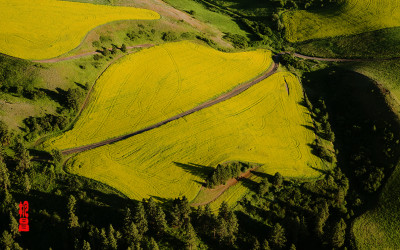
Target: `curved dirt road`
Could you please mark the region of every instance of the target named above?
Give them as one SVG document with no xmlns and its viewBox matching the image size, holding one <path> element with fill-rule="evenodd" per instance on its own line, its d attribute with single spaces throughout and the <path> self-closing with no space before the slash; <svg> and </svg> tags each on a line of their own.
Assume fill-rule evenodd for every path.
<svg viewBox="0 0 400 250">
<path fill-rule="evenodd" d="M 214 105 L 221 102 L 225 101 L 243 92 L 252 86 L 260 82 L 275 73 L 279 65 L 280 64 L 274 61 L 272 66 L 265 72 L 260 76 L 246 83 L 241 84 L 230 91 L 221 95 L 214 99 L 210 100 L 191 109 L 174 116 L 167 119 L 134 132 L 129 134 L 113 138 L 96 143 L 74 148 L 61 151 L 63 155 L 67 155 L 75 153 L 79 153 L 88 150 L 92 149 L 123 140 L 142 133 L 159 127 L 170 122 L 186 116 L 195 112 Z"/>
</svg>

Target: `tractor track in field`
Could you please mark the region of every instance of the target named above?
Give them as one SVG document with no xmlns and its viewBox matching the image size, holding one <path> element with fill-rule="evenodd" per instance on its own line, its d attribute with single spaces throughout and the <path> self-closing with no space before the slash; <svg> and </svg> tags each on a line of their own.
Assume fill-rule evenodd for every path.
<svg viewBox="0 0 400 250">
<path fill-rule="evenodd" d="M 279 63 L 274 61 L 272 66 L 260 76 L 248 82 L 242 84 L 236 87 L 230 91 L 223 94 L 213 99 L 199 105 L 191 109 L 171 117 L 165 120 L 128 134 L 116 137 L 99 142 L 87 145 L 61 151 L 63 155 L 68 155 L 85 151 L 127 139 L 131 137 L 162 126 L 170 122 L 184 117 L 193 113 L 212 106 L 219 103 L 227 100 L 233 97 L 238 95 L 254 85 L 269 77 L 277 71 Z"/>
</svg>

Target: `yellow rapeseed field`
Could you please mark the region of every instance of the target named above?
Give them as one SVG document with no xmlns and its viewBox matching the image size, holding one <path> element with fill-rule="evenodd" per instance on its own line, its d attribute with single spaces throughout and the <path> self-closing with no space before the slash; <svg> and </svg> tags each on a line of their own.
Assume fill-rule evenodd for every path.
<svg viewBox="0 0 400 250">
<path fill-rule="evenodd" d="M 62 149 L 67 149 L 98 142 L 110 138 L 130 133 L 161 121 L 190 109 L 232 88 L 257 76 L 268 69 L 272 62 L 270 51 L 264 50 L 236 53 L 224 53 L 196 43 L 186 41 L 167 44 L 144 50 L 138 53 L 127 56 L 110 67 L 99 79 L 91 96 L 90 104 L 84 111 L 72 130 L 53 140 L 53 146 Z"/>
<path fill-rule="evenodd" d="M 285 27 L 286 37 L 290 42 L 298 42 L 306 40 L 344 35 L 357 34 L 380 29 L 400 26 L 400 1 L 396 0 L 345 0 L 344 4 L 338 11 L 327 10 L 320 12 L 310 12 L 303 10 L 290 11 L 283 14 L 283 19 Z"/>
<path fill-rule="evenodd" d="M 262 163 L 264 173 L 273 174 L 278 171 L 286 177 L 311 178 L 317 177 L 321 174 L 312 168 L 321 169 L 327 168 L 324 162 L 312 154 L 308 144 L 313 142 L 316 135 L 304 125 L 312 126 L 312 121 L 307 109 L 299 104 L 303 96 L 302 87 L 295 76 L 284 71 L 275 74 L 235 97 L 160 127 L 119 142 L 83 152 L 72 158 L 68 165 L 69 171 L 107 184 L 119 190 L 134 200 L 154 196 L 164 198 L 172 198 L 185 195 L 192 201 L 200 191 L 201 183 L 211 167 L 226 161 L 238 161 Z M 238 185 L 235 192 L 224 195 L 217 202 L 226 197 L 231 205 L 242 196 L 247 189 Z M 112 123 L 117 126 L 118 122 Z"/>
<path fill-rule="evenodd" d="M 0 52 L 12 56 L 27 59 L 44 59 L 56 57 L 69 51 L 78 46 L 88 32 L 95 27 L 105 23 L 117 20 L 134 19 L 159 19 L 160 17 L 158 13 L 149 10 L 125 7 L 120 7 L 106 6 L 72 2 L 51 0 L 5 0 L 0 2 Z"/>
</svg>

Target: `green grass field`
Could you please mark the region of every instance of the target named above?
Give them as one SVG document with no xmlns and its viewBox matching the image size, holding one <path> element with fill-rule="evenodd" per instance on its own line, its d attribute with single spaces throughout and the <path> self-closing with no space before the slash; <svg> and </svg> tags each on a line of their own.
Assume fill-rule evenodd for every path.
<svg viewBox="0 0 400 250">
<path fill-rule="evenodd" d="M 167 3 L 178 9 L 183 10 L 187 12 L 194 11 L 193 16 L 197 19 L 204 22 L 208 23 L 214 26 L 224 33 L 228 32 L 233 34 L 237 34 L 245 36 L 248 34 L 239 27 L 237 23 L 229 16 L 211 11 L 205 8 L 203 5 L 192 0 L 166 0 Z"/>
<path fill-rule="evenodd" d="M 353 63 L 346 66 L 369 77 L 374 80 L 378 83 L 383 85 L 386 89 L 390 91 L 390 95 L 389 99 L 393 99 L 391 105 L 394 111 L 397 112 L 397 115 L 400 115 L 400 80 L 398 77 L 398 73 L 400 69 L 400 60 L 391 60 L 387 61 L 377 61 L 373 62 Z"/>
<path fill-rule="evenodd" d="M 340 8 L 336 9 L 329 9 L 312 12 L 302 10 L 283 12 L 283 19 L 285 27 L 285 33 L 286 39 L 290 42 L 299 42 L 307 40 L 346 35 L 357 34 L 387 28 L 400 26 L 400 2 L 396 0 L 346 0 Z"/>
<path fill-rule="evenodd" d="M 288 73 L 281 72 L 274 75 L 237 96 L 229 100 L 207 108 L 158 128 L 116 143 L 80 153 L 70 161 L 69 171 L 110 185 L 133 199 L 139 199 L 151 196 L 166 198 L 172 198 L 185 195 L 190 200 L 194 199 L 199 191 L 205 174 L 209 173 L 209 167 L 214 167 L 219 163 L 236 160 L 261 163 L 265 173 L 274 174 L 278 171 L 287 177 L 306 178 L 315 178 L 322 174 L 309 166 L 319 169 L 327 169 L 325 163 L 311 153 L 311 149 L 308 144 L 314 140 L 315 136 L 313 132 L 302 125 L 312 124 L 311 118 L 306 108 L 300 105 L 303 95 L 302 88 L 296 77 Z M 231 205 L 247 191 L 239 185 L 232 190 L 223 195 L 217 202 L 227 199 Z M 287 83 L 290 95 L 285 87 Z"/>
<path fill-rule="evenodd" d="M 376 208 L 367 212 L 355 220 L 352 230 L 355 238 L 356 247 L 359 249 L 400 249 L 400 233 L 399 229 L 400 215 L 399 211 L 400 203 L 400 168 L 398 165 L 396 169 L 383 189 L 378 203 Z"/>
<path fill-rule="evenodd" d="M 236 53 L 224 53 L 196 43 L 186 41 L 167 44 L 144 50 L 135 54 L 129 55 L 114 64 L 98 79 L 89 105 L 84 111 L 72 130 L 68 131 L 60 137 L 53 140 L 53 146 L 62 149 L 72 148 L 97 142 L 110 138 L 130 133 L 161 121 L 190 109 L 240 84 L 256 77 L 269 68 L 272 62 L 270 51 L 264 50 Z"/>
<path fill-rule="evenodd" d="M 393 28 L 389 28 L 363 33 L 355 35 L 343 36 L 321 39 L 317 39 L 296 44 L 296 51 L 306 55 L 311 55 L 319 57 L 336 58 L 391 58 L 400 56 L 400 27 Z"/>
</svg>

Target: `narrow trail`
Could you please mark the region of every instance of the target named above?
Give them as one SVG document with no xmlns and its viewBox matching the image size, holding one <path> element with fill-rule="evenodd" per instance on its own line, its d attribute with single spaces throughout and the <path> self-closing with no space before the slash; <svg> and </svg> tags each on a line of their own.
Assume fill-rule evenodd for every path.
<svg viewBox="0 0 400 250">
<path fill-rule="evenodd" d="M 197 206 L 203 206 L 213 202 L 216 200 L 231 187 L 235 185 L 240 181 L 243 179 L 246 179 L 251 177 L 252 175 L 252 171 L 254 171 L 259 167 L 255 167 L 253 168 L 248 170 L 244 173 L 240 174 L 239 177 L 230 179 L 224 184 L 214 188 L 215 191 L 215 189 L 219 189 L 218 193 L 208 201 L 195 203 L 189 205 L 194 207 Z M 204 190 L 213 190 L 213 189 L 205 188 L 203 185 L 200 190 L 200 192 Z"/>
<path fill-rule="evenodd" d="M 221 95 L 214 99 L 210 100 L 191 109 L 181 113 L 162 121 L 139 130 L 125 135 L 116 137 L 96 143 L 91 144 L 75 148 L 64 150 L 62 152 L 63 155 L 67 155 L 81 152 L 99 147 L 117 142 L 148 131 L 162 126 L 170 122 L 186 116 L 193 113 L 227 100 L 233 97 L 238 95 L 254 85 L 269 77 L 277 71 L 279 64 L 278 62 L 274 61 L 272 66 L 265 72 L 260 76 L 248 82 L 242 84 L 236 87 L 230 91 Z"/>
<path fill-rule="evenodd" d="M 101 52 L 97 51 L 91 51 L 93 52 L 88 52 L 75 55 L 66 57 L 60 57 L 48 59 L 40 60 L 34 60 L 31 62 L 42 63 L 54 63 L 58 62 L 71 60 L 84 57 L 93 55 L 97 54 L 101 54 Z M 130 50 L 136 48 L 147 48 L 155 46 L 152 44 L 141 44 L 139 45 L 131 46 L 127 47 L 127 50 Z M 107 49 L 111 51 L 111 49 L 109 48 Z"/>
</svg>

